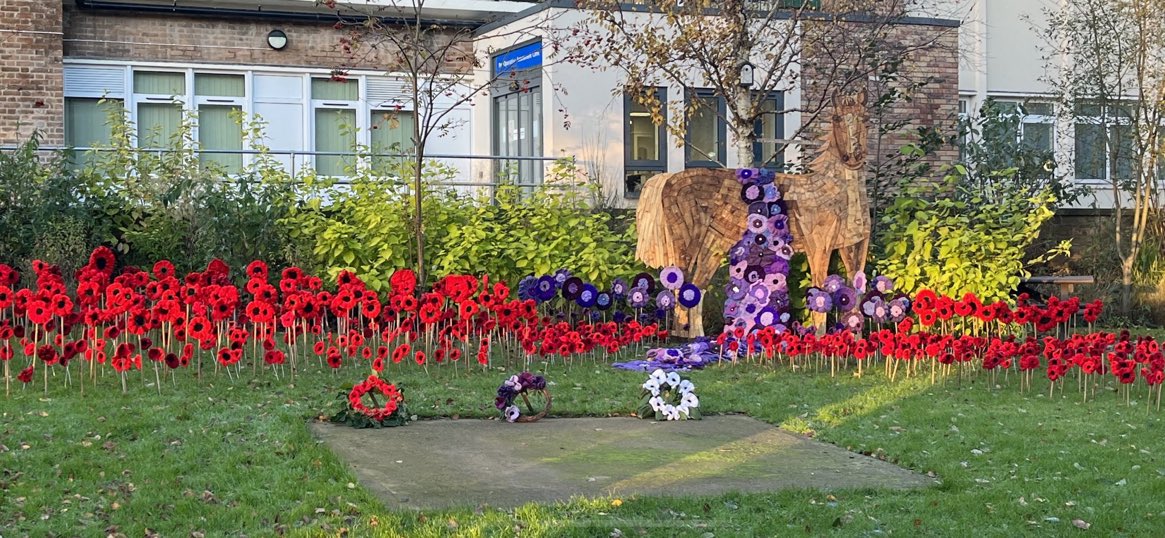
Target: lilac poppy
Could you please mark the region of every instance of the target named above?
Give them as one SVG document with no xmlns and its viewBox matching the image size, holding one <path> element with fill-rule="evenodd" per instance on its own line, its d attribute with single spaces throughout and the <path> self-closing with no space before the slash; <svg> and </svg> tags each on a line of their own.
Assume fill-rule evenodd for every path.
<svg viewBox="0 0 1165 538">
<path fill-rule="evenodd" d="M 880 275 L 873 279 L 873 288 L 884 295 L 885 295 L 894 291 L 894 281 L 888 277 Z"/>
<path fill-rule="evenodd" d="M 764 196 L 764 188 L 755 184 L 745 184 L 741 190 L 741 199 L 746 203 L 761 201 Z"/>
<path fill-rule="evenodd" d="M 737 317 L 740 312 L 740 304 L 734 301 L 728 301 L 725 305 L 724 311 L 724 315 L 726 319 L 733 318 Z"/>
<path fill-rule="evenodd" d="M 844 315 L 842 321 L 846 328 L 853 331 L 857 331 L 861 330 L 864 323 L 864 318 L 860 312 L 853 311 Z"/>
<path fill-rule="evenodd" d="M 767 273 L 764 279 L 764 284 L 772 291 L 783 291 L 787 290 L 787 281 L 786 272 L 773 272 Z"/>
<path fill-rule="evenodd" d="M 693 308 L 698 305 L 701 299 L 701 292 L 699 288 L 690 282 L 684 284 L 679 291 L 677 299 L 680 305 L 686 308 Z"/>
<path fill-rule="evenodd" d="M 674 266 L 670 266 L 663 269 L 660 274 L 660 284 L 667 290 L 677 290 L 684 284 L 684 276 L 683 271 L 679 268 Z"/>
<path fill-rule="evenodd" d="M 745 281 L 738 279 L 732 278 L 726 286 L 726 294 L 728 298 L 737 301 L 739 301 L 743 299 L 747 293 L 748 285 Z"/>
<path fill-rule="evenodd" d="M 675 304 L 675 297 L 670 290 L 664 289 L 656 297 L 656 304 L 658 309 L 663 310 L 670 310 L 674 308 Z"/>
<path fill-rule="evenodd" d="M 729 277 L 735 279 L 743 279 L 746 271 L 748 267 L 747 261 L 743 260 L 732 264 L 729 268 Z"/>
<path fill-rule="evenodd" d="M 835 308 L 840 312 L 848 312 L 854 309 L 858 301 L 858 296 L 856 291 L 852 288 L 843 284 L 842 286 L 832 293 L 832 298 Z"/>
<path fill-rule="evenodd" d="M 910 311 L 911 304 L 909 299 L 903 296 L 891 300 L 888 304 L 889 306 L 890 318 L 896 323 L 902 321 Z"/>
<path fill-rule="evenodd" d="M 770 289 L 763 283 L 757 283 L 752 285 L 749 291 L 750 296 L 759 303 L 763 304 L 767 304 L 770 294 Z"/>
<path fill-rule="evenodd" d="M 769 202 L 773 202 L 777 201 L 781 199 L 781 194 L 779 190 L 776 185 L 770 184 L 764 187 L 764 201 Z"/>
<path fill-rule="evenodd" d="M 879 323 L 885 321 L 889 312 L 886 303 L 880 295 L 871 295 L 862 303 L 862 312 L 868 317 Z"/>
<path fill-rule="evenodd" d="M 730 263 L 735 263 L 746 258 L 751 243 L 749 243 L 742 241 L 735 244 L 729 252 L 729 257 Z"/>
<path fill-rule="evenodd" d="M 812 287 L 807 290 L 807 306 L 810 311 L 822 313 L 827 312 L 832 308 L 832 299 L 830 294 L 821 289 Z"/>
<path fill-rule="evenodd" d="M 795 253 L 793 248 L 788 244 L 783 242 L 780 246 L 775 249 L 777 256 L 785 260 L 790 260 Z"/>
<path fill-rule="evenodd" d="M 760 214 L 752 214 L 748 216 L 747 225 L 749 231 L 759 234 L 765 231 L 768 227 L 768 218 Z"/>
<path fill-rule="evenodd" d="M 860 271 L 853 277 L 853 287 L 860 293 L 865 293 L 867 284 L 867 279 L 865 273 Z"/>
</svg>

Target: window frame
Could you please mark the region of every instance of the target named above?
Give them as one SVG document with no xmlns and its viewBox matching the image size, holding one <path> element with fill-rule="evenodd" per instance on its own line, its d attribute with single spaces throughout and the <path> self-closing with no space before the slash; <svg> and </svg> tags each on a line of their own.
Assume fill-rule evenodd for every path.
<svg viewBox="0 0 1165 538">
<path fill-rule="evenodd" d="M 686 169 L 695 168 L 724 168 L 727 164 L 727 121 L 725 120 L 727 112 L 726 100 L 721 96 L 717 95 L 713 89 L 707 88 L 685 88 L 684 103 L 687 116 L 685 123 L 684 144 L 684 161 Z M 714 113 L 717 140 L 716 145 L 717 158 L 721 161 L 706 160 L 705 156 L 693 156 L 691 141 L 691 115 L 688 111 L 692 111 L 692 100 L 715 99 L 716 109 Z"/>
<path fill-rule="evenodd" d="M 668 103 L 667 98 L 667 87 L 663 86 L 652 87 L 661 107 L 663 122 L 655 126 L 657 135 L 657 158 L 645 160 L 635 159 L 633 153 L 634 146 L 632 137 L 631 120 L 632 109 L 635 103 L 631 93 L 624 92 L 623 106 L 624 127 L 623 131 L 624 141 L 624 164 L 623 197 L 629 199 L 637 199 L 642 188 L 640 183 L 640 190 L 631 191 L 628 187 L 628 177 L 631 172 L 656 172 L 652 175 L 666 172 L 668 165 L 667 142 L 668 133 L 667 124 Z"/>
<path fill-rule="evenodd" d="M 161 68 L 149 67 L 140 68 L 129 65 L 128 71 L 127 101 L 130 105 L 129 118 L 133 123 L 134 127 L 131 134 L 131 139 L 135 148 L 148 151 L 164 150 L 169 141 L 163 141 L 161 146 L 144 146 L 141 139 L 142 127 L 140 119 L 140 104 L 167 104 L 176 105 L 183 118 L 191 111 L 190 104 L 190 96 L 193 91 L 193 82 L 192 69 Z M 136 73 L 161 73 L 182 74 L 184 81 L 184 93 L 180 95 L 169 95 L 145 93 L 138 93 L 135 87 L 135 77 Z M 197 133 L 193 131 L 192 135 L 197 141 Z"/>
<path fill-rule="evenodd" d="M 1112 176 L 1114 171 L 1118 166 L 1114 160 L 1111 146 L 1111 136 L 1107 131 L 1121 127 L 1128 127 L 1132 125 L 1131 118 L 1108 112 L 1106 108 L 1116 106 L 1130 106 L 1135 103 L 1121 101 L 1116 104 L 1105 105 L 1087 102 L 1076 103 L 1072 116 L 1073 164 L 1072 169 L 1073 179 L 1080 183 L 1096 185 L 1110 185 L 1114 180 Z M 1098 178 L 1081 177 L 1077 174 L 1079 153 L 1076 149 L 1078 141 L 1080 125 L 1089 125 L 1103 127 L 1105 131 L 1104 142 L 1104 177 Z M 1085 114 L 1080 111 L 1080 107 L 1100 107 L 1098 116 Z M 1118 178 L 1114 181 L 1122 181 L 1134 178 Z"/>
<path fill-rule="evenodd" d="M 777 171 L 783 170 L 785 163 L 783 158 L 776 159 L 776 147 L 779 147 L 779 143 L 774 143 L 774 158 L 764 159 L 764 143 L 759 140 L 763 138 L 763 116 L 767 114 L 773 115 L 776 128 L 775 139 L 784 139 L 784 92 L 775 90 L 767 92 L 754 92 L 753 98 L 760 102 L 775 101 L 774 111 L 770 113 L 764 112 L 754 123 L 754 134 L 757 140 L 753 144 L 753 162 L 760 163 L 763 169 Z"/>
<path fill-rule="evenodd" d="M 253 100 L 251 71 L 237 72 L 210 70 L 192 69 L 189 79 L 188 93 L 190 97 L 192 110 L 194 114 L 193 137 L 199 145 L 199 159 L 200 163 L 204 162 L 202 150 L 201 131 L 201 106 L 238 106 L 244 117 L 249 117 L 252 109 L 250 104 Z M 199 75 L 218 75 L 243 76 L 243 96 L 206 96 L 198 95 L 196 87 L 196 80 Z M 241 134 L 241 150 L 245 151 L 250 149 L 245 126 L 240 126 Z M 251 163 L 251 155 L 242 152 L 239 173 Z"/>
</svg>

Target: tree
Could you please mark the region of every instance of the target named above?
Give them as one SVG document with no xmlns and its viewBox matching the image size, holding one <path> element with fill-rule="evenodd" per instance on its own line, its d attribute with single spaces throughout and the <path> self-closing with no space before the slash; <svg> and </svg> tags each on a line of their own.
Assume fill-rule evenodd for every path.
<svg viewBox="0 0 1165 538">
<path fill-rule="evenodd" d="M 1138 263 L 1154 226 L 1160 226 L 1156 197 L 1165 153 L 1165 31 L 1165 0 L 1076 0 L 1046 11 L 1050 22 L 1044 30 L 1047 42 L 1049 81 L 1053 86 L 1060 105 L 1059 111 L 1073 126 L 1076 143 L 1075 168 L 1078 176 L 1099 175 L 1112 191 L 1113 244 L 1119 261 L 1121 273 L 1120 310 L 1126 314 L 1131 311 L 1135 284 L 1139 271 Z"/>
<path fill-rule="evenodd" d="M 422 215 L 423 175 L 427 144 L 435 137 L 443 135 L 462 125 L 452 114 L 457 108 L 467 104 L 496 81 L 496 76 L 478 77 L 486 60 L 479 53 L 488 55 L 490 51 L 481 45 L 473 24 L 435 21 L 426 12 L 426 0 L 411 0 L 384 7 L 354 7 L 350 4 L 339 5 L 333 0 L 327 0 L 326 5 L 336 11 L 340 18 L 335 27 L 348 31 L 340 40 L 343 49 L 353 58 L 360 54 L 390 59 L 382 67 L 386 72 L 404 78 L 406 82 L 405 95 L 396 108 L 410 107 L 413 112 L 411 147 L 402 149 L 411 157 L 412 189 L 414 194 L 413 223 L 415 233 L 416 269 L 422 287 L 426 281 L 425 258 L 425 234 Z M 506 32 L 490 34 L 492 39 L 529 35 L 536 28 L 522 26 Z M 545 24 L 547 20 L 537 19 L 532 25 Z M 337 76 L 344 76 L 341 68 Z"/>
<path fill-rule="evenodd" d="M 666 114 L 651 87 L 660 85 L 709 87 L 725 102 L 725 115 L 739 163 L 761 166 L 782 158 L 784 146 L 814 125 L 834 95 L 842 91 L 864 87 L 872 76 L 891 71 L 896 72 L 903 59 L 915 52 L 938 45 L 942 33 L 907 36 L 899 24 L 918 0 L 688 0 L 642 0 L 635 11 L 624 10 L 619 0 L 579 0 L 578 5 L 589 12 L 588 20 L 572 30 L 576 40 L 575 61 L 602 69 L 619 69 L 626 78 L 625 88 L 618 88 L 650 111 L 656 124 L 665 124 L 676 138 L 683 140 L 686 122 L 701 110 L 701 100 L 690 100 L 681 110 Z M 763 162 L 755 162 L 753 148 L 757 139 L 755 126 L 767 114 L 780 114 L 795 111 L 802 114 L 801 128 L 787 135 Z M 802 91 L 800 102 L 774 111 L 760 96 L 800 87 Z M 903 93 L 881 93 L 875 101 L 905 98 Z"/>
</svg>

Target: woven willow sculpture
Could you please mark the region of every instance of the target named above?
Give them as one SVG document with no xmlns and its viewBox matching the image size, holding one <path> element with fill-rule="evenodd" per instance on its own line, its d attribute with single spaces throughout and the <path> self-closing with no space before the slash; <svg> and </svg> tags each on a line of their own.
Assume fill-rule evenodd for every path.
<svg viewBox="0 0 1165 538">
<path fill-rule="evenodd" d="M 866 92 L 834 98 L 829 130 L 820 140 L 821 145 L 806 174 L 778 174 L 776 182 L 787 204 L 794 249 L 807 254 L 813 285 L 820 286 L 825 282 L 832 253 L 837 250 L 848 275 L 864 270 L 868 252 L 871 223 L 864 173 L 867 157 L 868 121 Z M 747 206 L 741 199 L 741 186 L 731 169 L 690 169 L 681 172 L 657 175 L 649 180 L 643 188 L 637 210 L 637 257 L 651 267 L 677 266 L 683 270 L 689 281 L 704 289 L 723 262 L 728 249 L 740 239 L 746 227 Z M 679 318 L 677 335 L 694 337 L 703 335 L 701 310 L 699 306 L 690 312 L 690 319 Z"/>
</svg>

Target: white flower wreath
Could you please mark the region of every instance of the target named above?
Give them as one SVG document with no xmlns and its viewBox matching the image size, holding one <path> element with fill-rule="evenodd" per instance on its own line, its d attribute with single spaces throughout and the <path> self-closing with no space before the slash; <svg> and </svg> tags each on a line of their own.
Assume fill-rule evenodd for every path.
<svg viewBox="0 0 1165 538">
<path fill-rule="evenodd" d="M 675 420 L 700 419 L 699 400 L 695 393 L 695 386 L 690 380 L 684 379 L 676 372 L 665 373 L 662 369 L 656 369 L 642 386 L 642 398 L 637 414 L 642 418 L 653 418 L 657 420 Z"/>
</svg>

